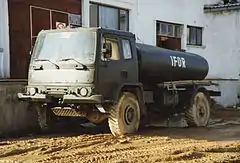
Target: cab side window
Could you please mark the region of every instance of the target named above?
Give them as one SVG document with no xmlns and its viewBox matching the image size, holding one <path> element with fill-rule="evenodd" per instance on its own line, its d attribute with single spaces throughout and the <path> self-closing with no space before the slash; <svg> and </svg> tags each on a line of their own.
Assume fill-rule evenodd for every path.
<svg viewBox="0 0 240 163">
<path fill-rule="evenodd" d="M 126 59 L 131 59 L 132 57 L 132 53 L 130 41 L 126 39 L 122 39 L 123 54 L 125 60 Z"/>
<path fill-rule="evenodd" d="M 118 40 L 115 38 L 103 38 L 102 43 L 102 47 L 103 49 L 103 44 L 106 43 L 111 43 L 112 50 L 111 57 L 107 59 L 108 61 L 115 60 L 120 60 L 120 56 L 119 49 Z M 105 60 L 106 62 L 106 60 L 103 55 L 102 53 L 101 58 L 104 62 Z"/>
</svg>

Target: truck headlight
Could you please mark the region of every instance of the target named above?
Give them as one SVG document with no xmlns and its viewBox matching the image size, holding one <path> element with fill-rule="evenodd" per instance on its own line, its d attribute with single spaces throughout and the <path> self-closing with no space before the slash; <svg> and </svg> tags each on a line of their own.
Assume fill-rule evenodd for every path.
<svg viewBox="0 0 240 163">
<path fill-rule="evenodd" d="M 32 87 L 28 89 L 29 94 L 33 96 L 34 95 L 35 95 L 37 91 L 36 88 L 32 88 Z"/>
<path fill-rule="evenodd" d="M 78 94 L 84 97 L 86 97 L 88 94 L 88 89 L 83 87 L 84 88 L 79 88 L 78 90 Z"/>
</svg>

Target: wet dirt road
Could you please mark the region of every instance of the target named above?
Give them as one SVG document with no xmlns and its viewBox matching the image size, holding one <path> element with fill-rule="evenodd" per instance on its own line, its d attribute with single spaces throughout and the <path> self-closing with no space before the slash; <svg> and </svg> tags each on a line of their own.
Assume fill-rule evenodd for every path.
<svg viewBox="0 0 240 163">
<path fill-rule="evenodd" d="M 134 135 L 115 138 L 108 132 L 100 133 L 92 128 L 87 130 L 72 134 L 73 132 L 52 135 L 32 136 L 16 139 L 0 140 L 0 162 L 44 162 L 109 162 L 113 163 L 136 162 L 206 162 L 240 162 L 240 111 L 235 112 L 223 111 L 215 118 L 216 121 L 207 128 L 168 128 L 150 127 L 145 129 Z"/>
</svg>

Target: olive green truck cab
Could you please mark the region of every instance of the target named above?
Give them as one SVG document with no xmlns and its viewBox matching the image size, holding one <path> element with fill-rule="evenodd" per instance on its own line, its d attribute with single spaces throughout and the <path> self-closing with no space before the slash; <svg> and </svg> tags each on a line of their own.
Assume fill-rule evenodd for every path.
<svg viewBox="0 0 240 163">
<path fill-rule="evenodd" d="M 19 100 L 27 100 L 38 112 L 38 119 L 40 127 L 45 130 L 50 124 L 52 115 L 57 116 L 61 116 L 84 117 L 91 122 L 99 124 L 107 120 L 111 131 L 114 136 L 122 135 L 136 132 L 140 126 L 147 124 L 151 114 L 155 115 L 171 115 L 177 113 L 185 113 L 187 122 L 191 126 L 207 126 L 210 115 L 210 96 L 219 96 L 219 92 L 215 92 L 205 88 L 214 84 L 204 80 L 197 80 L 197 72 L 203 79 L 206 75 L 201 72 L 205 71 L 204 67 L 200 64 L 199 69 L 193 68 L 194 72 L 187 70 L 188 66 L 194 66 L 199 65 L 196 60 L 191 62 L 195 56 L 182 52 L 166 51 L 161 52 L 164 58 L 152 58 L 152 63 L 146 62 L 140 66 L 147 55 L 139 55 L 150 51 L 158 53 L 156 48 L 151 46 L 136 44 L 135 35 L 129 32 L 100 28 L 75 28 L 73 29 L 49 30 L 41 31 L 38 36 L 34 47 L 31 54 L 31 59 L 29 69 L 28 84 L 24 93 L 18 93 Z M 167 78 L 166 74 L 171 74 L 177 76 L 176 80 L 172 78 Z M 165 72 L 165 76 L 159 76 L 158 81 L 155 77 Z M 186 73 L 182 79 L 179 75 L 179 73 Z M 145 71 L 148 65 L 153 67 Z M 192 76 L 186 77 L 187 74 L 192 74 Z M 194 80 L 187 80 L 192 77 Z M 159 64 L 155 62 L 159 59 Z M 156 67 L 161 65 L 166 67 Z M 169 69 L 165 68 L 170 65 Z M 179 54 L 181 57 L 175 56 Z"/>
</svg>

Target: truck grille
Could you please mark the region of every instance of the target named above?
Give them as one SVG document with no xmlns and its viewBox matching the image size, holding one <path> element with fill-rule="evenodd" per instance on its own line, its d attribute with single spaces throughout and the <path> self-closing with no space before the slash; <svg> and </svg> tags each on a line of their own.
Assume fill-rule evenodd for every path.
<svg viewBox="0 0 240 163">
<path fill-rule="evenodd" d="M 86 116 L 86 112 L 82 112 L 74 110 L 75 109 L 68 108 L 54 107 L 56 108 L 52 108 L 53 113 L 57 116 L 71 116 L 80 117 L 84 117 Z"/>
<path fill-rule="evenodd" d="M 46 90 L 47 94 L 67 94 L 68 93 L 68 89 L 66 88 L 55 88 L 53 87 L 49 88 L 49 86 Z"/>
</svg>

